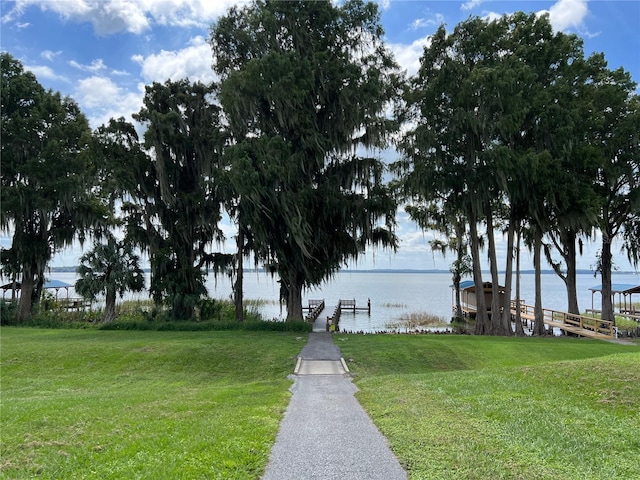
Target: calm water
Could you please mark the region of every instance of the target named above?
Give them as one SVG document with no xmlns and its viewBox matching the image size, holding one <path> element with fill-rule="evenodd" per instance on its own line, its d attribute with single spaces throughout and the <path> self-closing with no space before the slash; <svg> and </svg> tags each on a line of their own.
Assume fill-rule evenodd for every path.
<svg viewBox="0 0 640 480">
<path fill-rule="evenodd" d="M 451 318 L 453 299 L 450 273 L 397 273 L 341 272 L 325 285 L 304 294 L 303 301 L 304 306 L 309 299 L 325 299 L 327 308 L 322 316 L 331 315 L 339 299 L 355 299 L 359 306 L 365 307 L 369 298 L 371 302 L 371 316 L 364 312 L 353 313 L 343 312 L 341 319 L 341 329 L 353 331 L 376 331 L 383 330 L 403 316 L 413 313 L 427 312 L 442 317 L 447 321 Z M 245 299 L 263 300 L 260 313 L 267 319 L 284 319 L 287 310 L 278 305 L 279 284 L 277 280 L 264 273 L 245 273 Z M 564 311 L 567 307 L 566 290 L 562 281 L 555 274 L 543 274 L 542 279 L 542 291 L 543 307 Z M 578 300 L 581 311 L 592 307 L 592 294 L 589 288 L 600 284 L 600 277 L 596 278 L 591 274 L 582 274 L 577 277 Z M 225 277 L 214 278 L 210 277 L 207 284 L 211 297 L 228 299 L 231 295 L 231 281 Z M 521 296 L 529 305 L 534 303 L 534 274 L 521 274 Z M 640 284 L 640 274 L 613 274 L 613 283 Z M 53 272 L 51 277 L 74 285 L 76 274 Z M 593 296 L 593 308 L 599 309 L 601 305 L 600 293 Z M 634 302 L 640 301 L 640 296 L 634 296 Z M 69 296 L 76 296 L 72 290 Z"/>
</svg>

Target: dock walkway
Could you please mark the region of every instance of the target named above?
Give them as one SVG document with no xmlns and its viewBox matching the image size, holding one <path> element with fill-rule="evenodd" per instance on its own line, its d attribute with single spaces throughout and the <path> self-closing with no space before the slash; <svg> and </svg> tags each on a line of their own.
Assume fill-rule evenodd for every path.
<svg viewBox="0 0 640 480">
<path fill-rule="evenodd" d="M 308 315 L 305 317 L 308 322 L 314 322 L 313 331 L 323 331 L 330 332 L 339 331 L 339 324 L 341 316 L 343 310 L 353 311 L 354 315 L 357 311 L 366 311 L 370 316 L 371 310 L 371 302 L 369 298 L 366 307 L 357 307 L 355 299 L 347 299 L 349 300 L 340 299 L 334 309 L 332 315 L 325 315 L 326 306 L 324 298 L 321 300 L 309 300 L 308 306 L 302 308 L 309 311 Z M 320 318 L 326 318 L 326 322 L 319 321 Z"/>
<path fill-rule="evenodd" d="M 605 340 L 611 340 L 616 338 L 615 323 L 588 316 L 572 314 L 556 310 L 543 308 L 543 320 L 545 325 L 578 335 L 580 336 Z M 535 310 L 534 306 L 520 303 L 520 316 L 526 322 L 534 322 L 536 318 L 534 314 Z M 473 317 L 477 314 L 475 306 L 467 304 L 463 304 L 462 309 L 464 317 Z M 510 306 L 510 312 L 513 320 L 517 312 L 516 300 L 512 300 Z M 490 311 L 486 312 L 491 315 Z"/>
<path fill-rule="evenodd" d="M 581 336 L 605 340 L 610 340 L 616 338 L 615 331 L 615 326 L 613 322 L 587 316 L 572 314 L 565 312 L 548 309 L 543 309 L 543 320 L 546 325 Z M 531 322 L 535 321 L 534 311 L 536 311 L 533 305 L 520 304 L 520 317 Z M 515 316 L 517 312 L 516 301 L 511 301 L 511 315 Z"/>
</svg>

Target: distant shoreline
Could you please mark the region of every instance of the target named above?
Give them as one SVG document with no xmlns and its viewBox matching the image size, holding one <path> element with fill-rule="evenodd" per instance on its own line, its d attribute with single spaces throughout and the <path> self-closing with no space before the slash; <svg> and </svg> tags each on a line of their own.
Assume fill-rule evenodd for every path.
<svg viewBox="0 0 640 480">
<path fill-rule="evenodd" d="M 451 274 L 450 270 L 438 269 L 343 269 L 338 273 L 351 273 L 355 274 L 364 273 L 405 274 Z M 61 267 L 51 267 L 50 271 L 53 273 L 62 272 L 69 272 L 76 273 L 77 266 L 63 266 Z M 593 270 L 583 269 L 579 269 L 576 274 L 583 275 L 594 275 Z M 253 268 L 249 269 L 244 268 L 246 273 L 264 273 L 265 269 L 257 269 Z M 640 272 L 634 271 L 615 271 L 611 275 L 622 274 L 640 274 Z M 551 274 L 555 275 L 555 271 L 546 269 L 540 272 L 545 275 Z M 522 270 L 520 274 L 535 274 L 534 270 L 530 269 L 528 270 Z M 147 268 L 142 270 L 149 273 L 150 269 Z M 482 274 L 489 274 L 489 271 L 483 271 Z M 503 274 L 504 270 L 498 273 Z"/>
</svg>

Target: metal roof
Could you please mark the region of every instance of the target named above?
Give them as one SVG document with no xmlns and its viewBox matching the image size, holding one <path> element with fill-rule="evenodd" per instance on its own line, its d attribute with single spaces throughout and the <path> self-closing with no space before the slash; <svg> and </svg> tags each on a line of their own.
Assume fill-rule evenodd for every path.
<svg viewBox="0 0 640 480">
<path fill-rule="evenodd" d="M 626 284 L 619 284 L 615 283 L 611 285 L 611 292 L 614 293 L 629 294 L 640 293 L 640 285 Z M 593 292 L 602 292 L 602 284 L 588 288 Z"/>
<path fill-rule="evenodd" d="M 466 280 L 461 282 L 460 283 L 460 290 L 462 291 L 467 290 L 471 291 L 475 291 L 475 282 L 472 280 Z M 483 285 L 486 292 L 492 289 L 492 282 L 483 282 Z M 500 291 L 504 291 L 505 287 L 499 285 L 498 287 Z M 449 287 L 454 288 L 453 284 Z"/>
<path fill-rule="evenodd" d="M 72 288 L 73 285 L 63 282 L 59 280 L 51 280 L 44 283 L 43 288 L 46 289 L 51 289 Z M 10 290 L 14 288 L 14 283 L 9 283 L 4 285 L 0 286 L 0 289 L 5 290 Z M 15 282 L 15 287 L 18 291 L 21 287 L 21 282 Z"/>
</svg>

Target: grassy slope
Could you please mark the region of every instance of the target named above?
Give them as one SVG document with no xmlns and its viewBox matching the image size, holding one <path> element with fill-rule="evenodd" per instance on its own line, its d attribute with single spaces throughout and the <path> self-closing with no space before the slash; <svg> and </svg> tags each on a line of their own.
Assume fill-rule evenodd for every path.
<svg viewBox="0 0 640 480">
<path fill-rule="evenodd" d="M 290 382 L 286 378 L 295 365 L 295 358 L 306 341 L 306 335 L 277 333 L 221 332 L 121 332 L 3 328 L 1 334 L 1 441 L 0 476 L 4 478 L 120 478 L 206 478 L 210 479 L 257 478 L 263 471 L 283 413 L 288 403 Z"/>
<path fill-rule="evenodd" d="M 0 359 L 2 388 L 0 477 L 7 478 L 198 478 L 258 478 L 263 471 L 289 396 L 287 377 L 306 338 L 295 334 L 235 332 L 114 332 L 2 328 Z M 359 398 L 389 440 L 412 478 L 634 478 L 640 471 L 640 349 L 601 342 L 569 339 L 511 339 L 451 336 L 384 336 L 336 336 L 360 389 Z"/>
<path fill-rule="evenodd" d="M 595 341 L 571 339 L 514 339 L 447 336 L 389 336 L 339 336 L 337 341 L 354 374 L 359 389 L 358 398 L 387 438 L 412 479 L 484 479 L 488 478 L 537 479 L 640 479 L 640 348 Z"/>
</svg>

